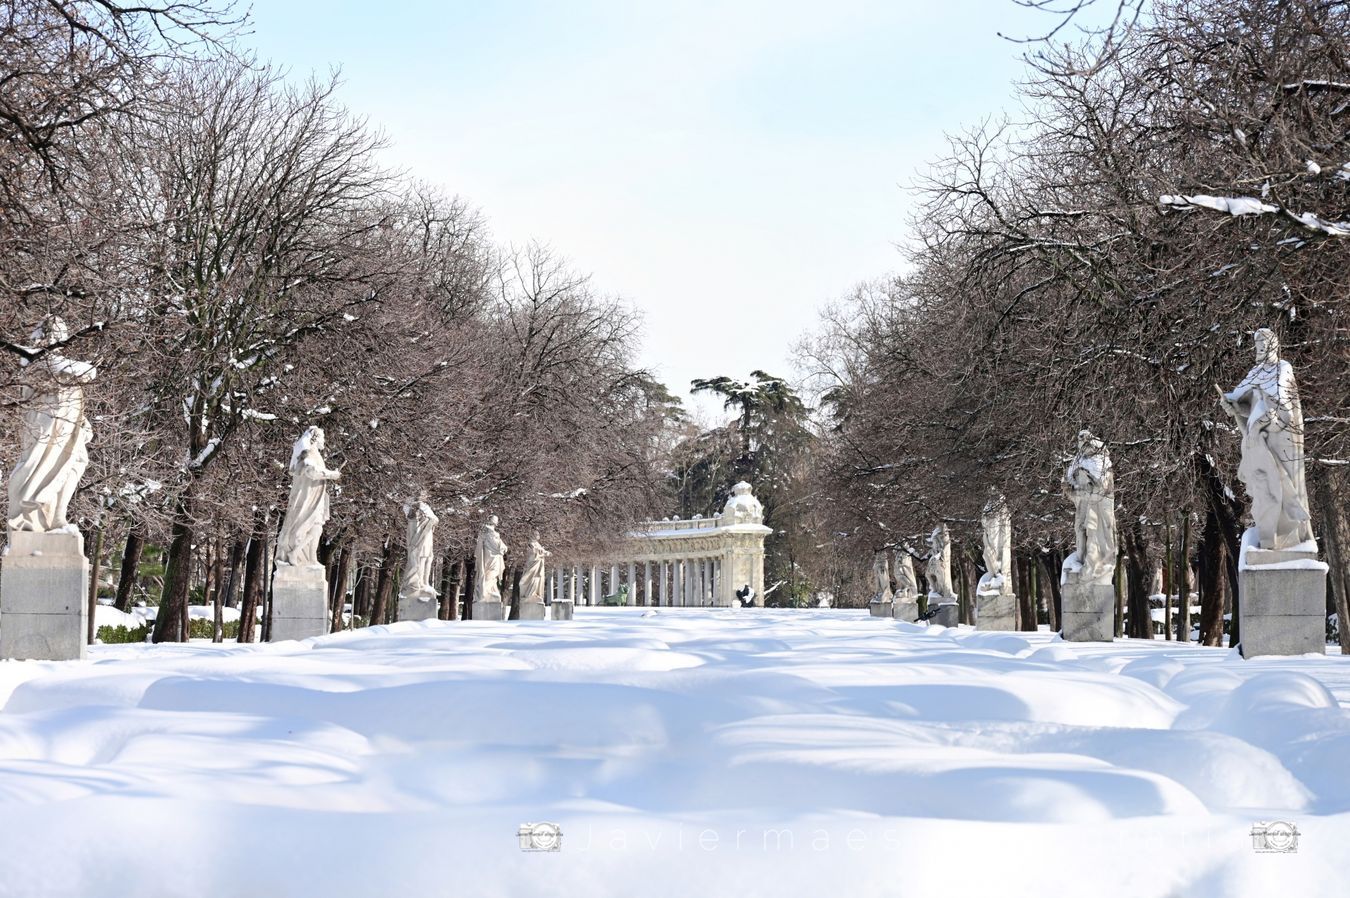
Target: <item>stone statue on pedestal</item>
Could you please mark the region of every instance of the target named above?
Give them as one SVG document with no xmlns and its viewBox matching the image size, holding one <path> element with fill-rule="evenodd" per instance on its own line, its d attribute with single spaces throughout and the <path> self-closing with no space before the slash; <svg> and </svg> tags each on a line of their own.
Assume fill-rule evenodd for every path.
<svg viewBox="0 0 1350 898">
<path fill-rule="evenodd" d="M 1220 405 L 1231 415 L 1242 436 L 1239 476 L 1250 498 L 1253 526 L 1243 534 L 1238 566 L 1240 652 L 1244 658 L 1326 652 L 1326 590 L 1328 565 L 1318 560 L 1305 477 L 1303 415 L 1292 365 L 1280 358 L 1277 335 L 1265 328 L 1255 331 L 1256 364 L 1232 391 L 1220 394 Z"/>
<path fill-rule="evenodd" d="M 1075 551 L 1064 561 L 1064 571 L 1078 575 L 1080 582 L 1101 585 L 1111 584 L 1114 576 L 1117 559 L 1117 541 L 1114 503 L 1115 485 L 1112 463 L 1104 443 L 1088 430 L 1079 432 L 1077 454 L 1067 469 L 1063 485 L 1064 494 L 1073 502 L 1075 510 Z"/>
<path fill-rule="evenodd" d="M 432 567 L 434 559 L 434 532 L 439 520 L 430 506 L 423 499 L 410 500 L 404 504 L 403 511 L 408 524 L 406 557 L 404 570 L 399 592 L 400 597 L 433 601 L 439 595 L 432 584 Z"/>
<path fill-rule="evenodd" d="M 92 433 L 85 415 L 84 385 L 96 379 L 97 369 L 88 363 L 67 359 L 54 350 L 70 337 L 64 321 L 57 316 L 47 319 L 32 335 L 34 350 L 47 349 L 28 369 L 20 394 L 25 414 L 19 430 L 21 454 L 9 480 L 8 529 L 35 532 L 76 531 L 67 520 L 68 505 L 89 462 L 87 447 Z"/>
<path fill-rule="evenodd" d="M 888 553 L 884 550 L 879 550 L 874 553 L 872 573 L 874 592 L 869 604 L 869 611 L 874 616 L 891 617 L 892 611 L 892 594 L 890 586 L 890 574 Z"/>
<path fill-rule="evenodd" d="M 88 631 L 89 561 L 85 558 L 82 533 L 68 519 L 68 506 L 88 465 L 91 430 L 85 414 L 84 385 L 93 381 L 98 371 L 90 364 L 65 358 L 57 351 L 70 336 L 61 318 L 51 317 L 32 333 L 32 354 L 19 393 L 24 415 L 18 432 L 21 455 L 10 477 L 7 521 L 8 545 L 0 561 L 0 658 L 65 660 L 85 658 Z"/>
<path fill-rule="evenodd" d="M 918 586 L 912 558 L 909 552 L 898 548 L 894 553 L 893 568 L 896 585 L 893 598 L 915 599 L 918 594 Z"/>
<path fill-rule="evenodd" d="M 552 554 L 540 544 L 540 534 L 537 530 L 532 533 L 531 540 L 527 547 L 521 578 L 521 603 L 543 603 L 545 587 L 545 571 L 546 559 Z"/>
<path fill-rule="evenodd" d="M 475 556 L 476 566 L 475 591 L 474 599 L 475 603 L 490 602 L 501 603 L 500 581 L 504 571 L 504 557 L 509 549 L 497 531 L 499 518 L 494 514 L 481 528 L 477 539 Z"/>
<path fill-rule="evenodd" d="M 1242 435 L 1241 458 L 1238 474 L 1251 500 L 1251 512 L 1257 534 L 1257 545 L 1263 549 L 1287 549 L 1313 540 L 1309 502 L 1305 478 L 1304 429 L 1302 410 L 1292 365 L 1279 357 L 1279 340 L 1271 330 L 1265 328 L 1255 331 L 1256 364 L 1232 391 L 1221 394 L 1220 405 L 1232 416 Z"/>
<path fill-rule="evenodd" d="M 326 468 L 321 454 L 325 447 L 324 431 L 316 426 L 309 426 L 294 445 L 289 468 L 292 479 L 285 520 L 278 538 L 277 551 L 277 565 L 318 566 L 317 551 L 323 528 L 330 515 L 327 482 L 340 480 L 341 472 Z"/>
<path fill-rule="evenodd" d="M 977 591 L 987 593 L 1012 594 L 1011 559 L 1011 514 L 1003 495 L 994 494 L 986 504 L 982 513 L 983 559 L 986 571 L 980 578 Z"/>
<path fill-rule="evenodd" d="M 937 598 L 943 601 L 950 600 L 955 601 L 956 595 L 952 583 L 950 566 L 951 560 L 951 550 L 949 530 L 945 524 L 940 524 L 932 532 L 929 539 L 930 553 L 926 569 L 930 598 Z"/>
</svg>

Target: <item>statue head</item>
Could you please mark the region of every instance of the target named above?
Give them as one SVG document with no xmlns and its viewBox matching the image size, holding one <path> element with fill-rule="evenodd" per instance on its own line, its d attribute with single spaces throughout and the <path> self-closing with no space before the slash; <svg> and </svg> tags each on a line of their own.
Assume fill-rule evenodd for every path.
<svg viewBox="0 0 1350 898">
<path fill-rule="evenodd" d="M 1269 363 L 1277 360 L 1279 351 L 1279 340 L 1276 334 L 1270 328 L 1260 328 L 1253 333 L 1257 363 Z"/>
<path fill-rule="evenodd" d="M 489 517 L 487 524 L 490 527 L 494 529 L 498 526 L 499 522 L 498 516 L 494 514 Z"/>
<path fill-rule="evenodd" d="M 541 540 L 541 535 L 539 530 L 536 529 L 532 531 L 531 537 L 532 541 L 537 543 Z"/>
<path fill-rule="evenodd" d="M 302 434 L 294 445 L 289 470 L 293 473 L 298 470 L 303 458 L 311 451 L 318 452 L 324 451 L 325 443 L 324 431 L 316 425 L 310 425 Z"/>
</svg>

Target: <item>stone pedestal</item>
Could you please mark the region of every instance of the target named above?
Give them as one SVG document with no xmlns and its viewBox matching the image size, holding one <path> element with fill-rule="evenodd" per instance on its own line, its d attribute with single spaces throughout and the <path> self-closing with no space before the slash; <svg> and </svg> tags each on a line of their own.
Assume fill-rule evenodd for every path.
<svg viewBox="0 0 1350 898">
<path fill-rule="evenodd" d="M 1015 594 L 995 592 L 988 593 L 976 591 L 976 625 L 979 630 L 1010 631 L 1016 630 L 1016 598 Z"/>
<path fill-rule="evenodd" d="M 472 605 L 472 621 L 500 621 L 505 620 L 505 605 L 499 601 L 474 601 Z"/>
<path fill-rule="evenodd" d="M 1262 550 L 1248 545 L 1244 550 L 1239 572 L 1239 628 L 1241 655 L 1246 658 L 1268 655 L 1324 654 L 1326 645 L 1326 565 L 1317 560 L 1316 553 L 1285 550 Z"/>
<path fill-rule="evenodd" d="M 552 620 L 573 620 L 574 603 L 571 601 L 554 601 L 550 607 Z"/>
<path fill-rule="evenodd" d="M 1062 638 L 1067 641 L 1112 642 L 1114 637 L 1114 626 L 1115 590 L 1113 584 L 1080 583 L 1075 573 L 1067 573 L 1062 584 L 1061 596 Z"/>
<path fill-rule="evenodd" d="M 89 564 L 83 553 L 83 541 L 80 533 L 9 531 L 9 548 L 0 564 L 0 657 L 7 659 L 68 660 L 84 658 L 87 651 Z"/>
<path fill-rule="evenodd" d="M 930 608 L 935 607 L 937 612 L 931 623 L 947 627 L 957 627 L 959 623 L 959 603 L 952 601 L 946 601 L 936 597 L 930 597 L 929 602 Z"/>
<path fill-rule="evenodd" d="M 520 603 L 520 609 L 519 620 L 526 621 L 540 621 L 548 619 L 548 610 L 546 605 L 542 602 L 529 601 Z"/>
<path fill-rule="evenodd" d="M 869 604 L 869 611 L 871 616 L 889 618 L 893 617 L 893 603 L 892 599 L 880 600 L 873 599 Z"/>
<path fill-rule="evenodd" d="M 398 596 L 397 621 L 420 621 L 438 618 L 439 608 L 436 595 L 432 594 L 431 596 Z"/>
<path fill-rule="evenodd" d="M 893 599 L 892 606 L 892 619 L 914 623 L 918 622 L 919 605 L 917 596 L 907 598 L 898 596 Z"/>
<path fill-rule="evenodd" d="M 322 565 L 295 566 L 278 563 L 273 581 L 273 602 L 270 641 L 275 642 L 319 636 L 328 633 L 330 629 L 327 604 L 328 594 L 325 570 Z"/>
</svg>

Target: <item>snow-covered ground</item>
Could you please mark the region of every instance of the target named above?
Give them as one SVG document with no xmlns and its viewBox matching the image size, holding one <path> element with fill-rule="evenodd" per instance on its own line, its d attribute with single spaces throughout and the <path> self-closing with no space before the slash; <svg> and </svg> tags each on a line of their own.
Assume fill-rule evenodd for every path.
<svg viewBox="0 0 1350 898">
<path fill-rule="evenodd" d="M 86 663 L 0 662 L 0 896 L 601 896 L 898 895 L 1289 896 L 1347 894 L 1350 883 L 1350 661 L 1337 656 L 1241 661 L 1227 651 L 1153 641 L 1073 646 L 1047 634 L 998 634 L 932 629 L 868 617 L 865 611 L 642 611 L 581 609 L 570 623 L 406 623 L 279 645 L 97 646 Z M 1302 833 L 1296 854 L 1255 854 L 1249 829 L 1258 821 L 1289 821 Z M 540 820 L 562 825 L 560 853 L 521 853 L 516 828 Z"/>
</svg>

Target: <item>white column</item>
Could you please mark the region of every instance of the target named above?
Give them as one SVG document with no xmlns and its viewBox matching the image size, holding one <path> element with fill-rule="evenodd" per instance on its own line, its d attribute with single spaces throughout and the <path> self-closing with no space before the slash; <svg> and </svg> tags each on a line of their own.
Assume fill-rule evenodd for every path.
<svg viewBox="0 0 1350 898">
<path fill-rule="evenodd" d="M 643 563 L 644 579 L 643 602 L 644 607 L 653 605 L 652 596 L 652 561 L 648 560 Z"/>
<path fill-rule="evenodd" d="M 630 561 L 628 567 L 628 581 L 629 591 L 627 605 L 638 605 L 637 570 L 637 565 L 635 561 Z"/>
<path fill-rule="evenodd" d="M 668 561 L 662 560 L 658 562 L 658 574 L 659 582 L 657 599 L 660 606 L 666 606 L 670 605 L 668 588 L 669 582 L 668 573 Z"/>
<path fill-rule="evenodd" d="M 601 596 L 600 591 L 600 570 L 598 566 L 593 564 L 590 568 L 589 599 L 587 605 L 595 606 L 599 604 Z"/>
</svg>

